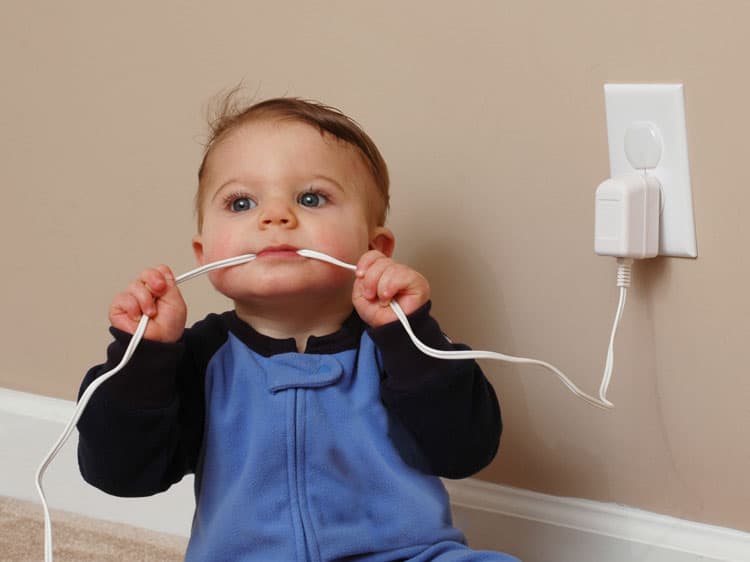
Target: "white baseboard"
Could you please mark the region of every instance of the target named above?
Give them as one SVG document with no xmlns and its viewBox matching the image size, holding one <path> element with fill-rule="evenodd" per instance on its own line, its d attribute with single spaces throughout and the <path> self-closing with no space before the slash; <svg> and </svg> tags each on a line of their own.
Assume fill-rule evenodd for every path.
<svg viewBox="0 0 750 562">
<path fill-rule="evenodd" d="M 464 531 L 473 547 L 508 552 L 527 562 L 750 562 L 750 534 L 730 529 L 691 522 L 621 506 L 571 498 L 562 498 L 471 479 L 445 482 L 451 496 L 456 525 Z M 193 508 L 192 478 L 188 478 L 164 494 L 148 498 L 125 499 L 108 496 L 85 484 L 79 475 L 75 453 L 77 438 L 76 433 L 51 465 L 43 482 L 51 509 L 60 509 L 155 530 L 188 536 Z M 0 494 L 39 502 L 33 481 L 35 472 L 75 409 L 73 402 L 0 388 L 0 470 Z"/>
<path fill-rule="evenodd" d="M 464 530 L 473 546 L 507 551 L 520 557 L 526 562 L 579 562 L 583 561 L 614 562 L 648 561 L 659 562 L 750 562 L 750 534 L 731 529 L 702 524 L 617 505 L 572 498 L 563 498 L 471 479 L 460 481 L 445 481 L 453 504 L 456 524 Z"/>
<path fill-rule="evenodd" d="M 192 486 L 193 477 L 188 477 L 165 493 L 146 498 L 117 498 L 103 493 L 85 483 L 79 474 L 76 453 L 78 435 L 74 432 L 68 442 L 53 461 L 44 476 L 43 485 L 50 509 L 67 511 L 92 517 L 183 536 L 189 535 L 194 505 Z M 41 503 L 36 490 L 35 477 L 38 467 L 59 437 L 73 413 L 75 404 L 69 401 L 0 388 L 0 485 L 0 495 L 33 501 L 40 504 L 39 518 L 43 518 Z"/>
</svg>

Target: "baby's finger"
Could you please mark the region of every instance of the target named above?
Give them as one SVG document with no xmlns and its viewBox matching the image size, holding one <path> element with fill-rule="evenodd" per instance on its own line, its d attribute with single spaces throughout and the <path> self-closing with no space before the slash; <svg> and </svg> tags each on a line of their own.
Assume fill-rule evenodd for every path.
<svg viewBox="0 0 750 562">
<path fill-rule="evenodd" d="M 136 299 L 142 313 L 152 317 L 156 314 L 157 309 L 156 308 L 155 298 L 151 290 L 147 284 L 139 279 L 133 282 L 128 288 L 127 292 Z"/>
<path fill-rule="evenodd" d="M 377 295 L 380 301 L 390 302 L 396 294 L 409 287 L 414 275 L 411 269 L 401 264 L 390 264 L 383 272 L 378 281 L 377 290 Z"/>
<path fill-rule="evenodd" d="M 110 312 L 109 316 L 111 324 L 116 327 L 125 330 L 129 329 L 132 323 L 138 322 L 143 313 L 137 299 L 130 293 L 125 292 L 119 294 L 114 298 L 110 308 Z"/>
<path fill-rule="evenodd" d="M 361 284 L 364 297 L 369 300 L 375 300 L 378 296 L 378 291 L 380 280 L 385 271 L 392 265 L 392 261 L 388 258 L 382 257 L 373 262 L 364 272 L 364 275 L 361 279 Z"/>
<path fill-rule="evenodd" d="M 163 264 L 154 268 L 159 272 L 160 272 L 164 279 L 167 285 L 176 285 L 175 276 L 172 270 L 169 266 Z"/>
<path fill-rule="evenodd" d="M 373 263 L 382 258 L 386 256 L 377 250 L 370 250 L 361 256 L 357 264 L 357 267 L 355 273 L 355 277 L 362 278 Z"/>
<path fill-rule="evenodd" d="M 159 297 L 164 295 L 169 288 L 168 275 L 171 276 L 171 271 L 167 268 L 168 274 L 164 270 L 165 266 L 158 266 L 160 267 L 144 270 L 138 279 L 144 284 L 154 297 Z"/>
</svg>

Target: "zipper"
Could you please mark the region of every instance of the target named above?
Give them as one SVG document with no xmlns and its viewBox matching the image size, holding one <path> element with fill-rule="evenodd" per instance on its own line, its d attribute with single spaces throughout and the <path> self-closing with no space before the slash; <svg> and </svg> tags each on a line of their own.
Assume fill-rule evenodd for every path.
<svg viewBox="0 0 750 562">
<path fill-rule="evenodd" d="M 306 478 L 304 449 L 306 424 L 305 423 L 305 388 L 290 389 L 290 415 L 291 419 L 288 446 L 290 497 L 291 501 L 292 516 L 295 528 L 297 557 L 302 561 L 320 562 L 321 558 L 315 537 L 306 494 Z"/>
</svg>

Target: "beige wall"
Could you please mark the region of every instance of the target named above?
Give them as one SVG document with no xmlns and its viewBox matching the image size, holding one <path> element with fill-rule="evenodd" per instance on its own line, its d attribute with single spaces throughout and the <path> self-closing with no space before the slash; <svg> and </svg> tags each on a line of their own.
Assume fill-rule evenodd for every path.
<svg viewBox="0 0 750 562">
<path fill-rule="evenodd" d="M 613 261 L 593 255 L 593 191 L 609 172 L 602 87 L 605 82 L 684 82 L 699 259 L 657 259 L 635 266 L 635 280 L 618 338 L 612 397 L 618 409 L 606 414 L 577 400 L 546 372 L 530 367 L 486 364 L 487 373 L 502 397 L 506 426 L 501 454 L 481 478 L 551 493 L 616 502 L 676 516 L 750 531 L 750 453 L 749 300 L 747 132 L 750 128 L 748 59 L 750 4 L 737 0 L 445 2 L 319 2 L 197 1 L 129 2 L 4 0 L 0 20 L 0 92 L 3 272 L 0 386 L 73 399 L 85 367 L 104 358 L 108 300 L 143 266 L 164 261 L 180 272 L 191 268 L 192 196 L 204 129 L 203 108 L 213 94 L 242 80 L 259 98 L 287 94 L 318 98 L 355 116 L 379 143 L 393 171 L 393 211 L 389 223 L 398 235 L 397 257 L 422 269 L 432 281 L 436 314 L 452 337 L 482 348 L 547 359 L 593 393 L 598 386 L 616 297 Z M 193 318 L 224 305 L 201 279 L 185 289 Z"/>
</svg>

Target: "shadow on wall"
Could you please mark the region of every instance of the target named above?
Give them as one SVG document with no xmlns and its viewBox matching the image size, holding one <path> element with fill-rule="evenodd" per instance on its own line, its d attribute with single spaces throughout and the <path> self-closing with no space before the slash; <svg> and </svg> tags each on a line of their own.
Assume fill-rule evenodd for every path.
<svg viewBox="0 0 750 562">
<path fill-rule="evenodd" d="M 659 293 L 663 293 L 671 283 L 672 265 L 673 258 L 668 258 L 659 256 L 652 259 L 640 260 L 634 261 L 633 272 L 633 287 L 640 293 L 647 293 L 652 299 Z"/>
</svg>

